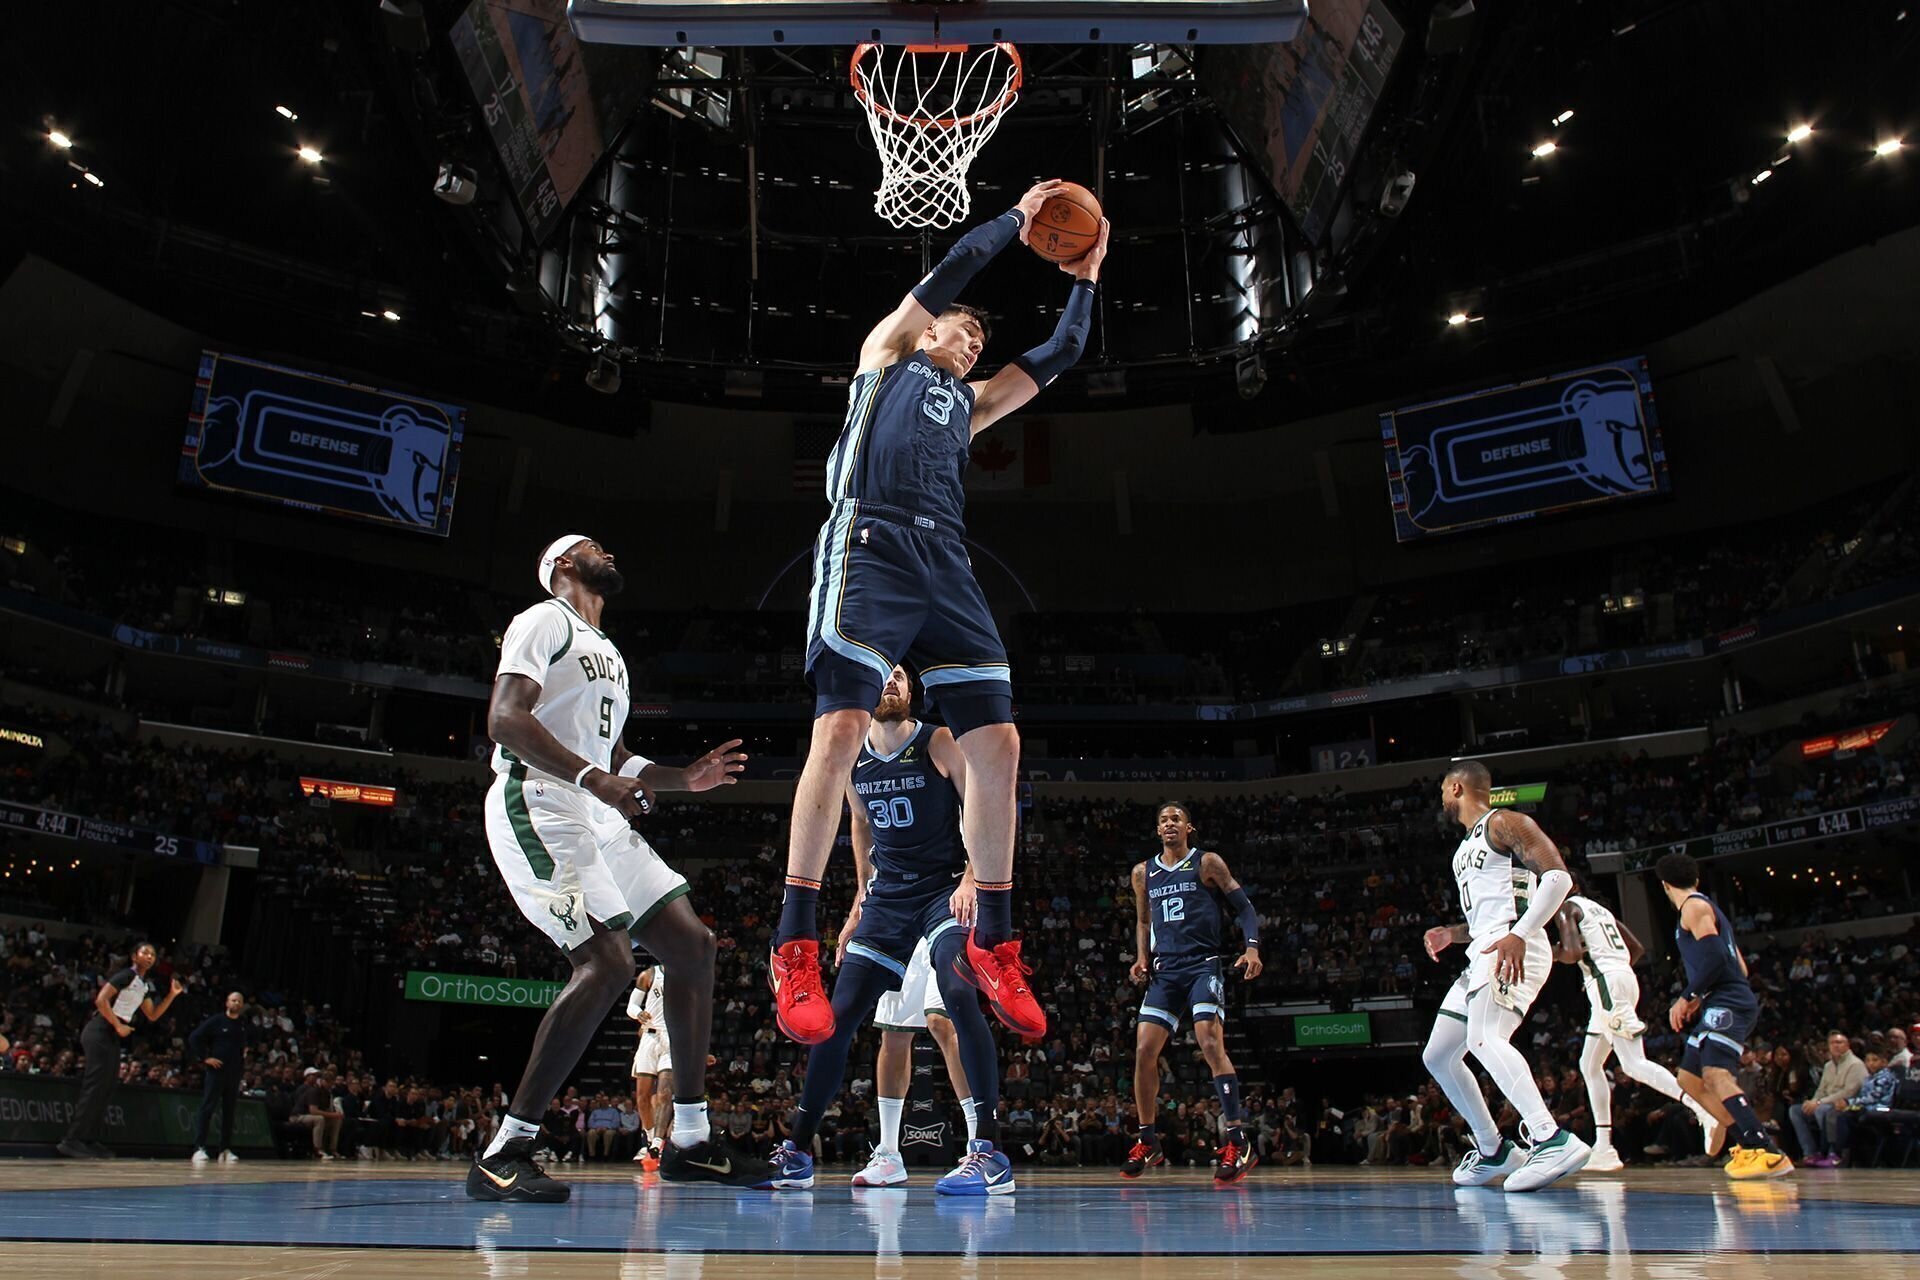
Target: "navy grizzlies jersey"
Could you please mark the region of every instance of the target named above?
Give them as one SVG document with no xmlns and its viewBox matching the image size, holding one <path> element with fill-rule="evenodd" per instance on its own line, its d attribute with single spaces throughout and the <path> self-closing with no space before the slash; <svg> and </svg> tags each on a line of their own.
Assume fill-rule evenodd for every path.
<svg viewBox="0 0 1920 1280">
<path fill-rule="evenodd" d="M 956 880 L 966 869 L 966 857 L 960 821 L 960 798 L 951 780 L 940 773 L 927 751 L 935 727 L 922 722 L 904 746 L 893 756 L 878 755 L 864 742 L 852 775 L 852 787 L 857 800 L 863 804 L 872 835 L 872 859 L 875 876 L 910 882 L 934 875 Z"/>
<path fill-rule="evenodd" d="M 849 499 L 922 513 L 958 531 L 963 527 L 963 478 L 969 455 L 973 391 L 918 351 L 880 370 L 859 373 L 853 379 L 846 422 L 827 463 L 827 495 L 830 501 Z"/>
<path fill-rule="evenodd" d="M 1676 924 L 1675 939 L 1687 972 L 1689 987 L 1709 1001 L 1717 994 L 1740 999 L 1752 999 L 1751 985 L 1744 975 L 1736 938 L 1731 923 L 1717 905 L 1704 894 L 1694 893 L 1687 900 L 1698 898 L 1707 903 L 1713 911 L 1718 933 L 1704 938 L 1695 938 L 1681 925 Z M 1711 989 L 1701 990 L 1697 987 L 1698 975 L 1706 970 L 1708 951 L 1713 948 L 1725 948 L 1729 977 Z"/>
<path fill-rule="evenodd" d="M 1146 886 L 1151 955 L 1157 960 L 1220 955 L 1222 946 L 1223 914 L 1216 895 L 1200 879 L 1201 850 L 1192 850 L 1170 870 L 1158 854 L 1146 860 Z"/>
</svg>

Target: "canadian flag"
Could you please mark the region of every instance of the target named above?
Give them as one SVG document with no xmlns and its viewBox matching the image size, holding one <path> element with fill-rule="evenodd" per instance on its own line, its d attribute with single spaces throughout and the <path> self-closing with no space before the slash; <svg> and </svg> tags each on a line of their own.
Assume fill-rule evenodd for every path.
<svg viewBox="0 0 1920 1280">
<path fill-rule="evenodd" d="M 1050 423 L 1043 419 L 996 424 L 975 438 L 971 448 L 971 463 L 965 478 L 966 487 L 973 491 L 1030 489 L 1050 484 L 1051 477 Z"/>
</svg>

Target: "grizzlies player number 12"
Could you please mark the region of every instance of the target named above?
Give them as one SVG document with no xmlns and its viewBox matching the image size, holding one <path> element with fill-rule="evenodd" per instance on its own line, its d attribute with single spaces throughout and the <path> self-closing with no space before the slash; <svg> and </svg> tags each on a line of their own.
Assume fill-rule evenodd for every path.
<svg viewBox="0 0 1920 1280">
<path fill-rule="evenodd" d="M 1170 922 L 1183 921 L 1185 917 L 1185 901 L 1184 897 L 1175 896 L 1162 899 L 1161 904 L 1162 908 L 1163 922 Z"/>
<path fill-rule="evenodd" d="M 914 824 L 914 815 L 910 799 L 906 797 L 896 797 L 890 800 L 872 800 L 868 802 L 871 824 L 874 828 L 883 830 L 910 827 Z"/>
</svg>

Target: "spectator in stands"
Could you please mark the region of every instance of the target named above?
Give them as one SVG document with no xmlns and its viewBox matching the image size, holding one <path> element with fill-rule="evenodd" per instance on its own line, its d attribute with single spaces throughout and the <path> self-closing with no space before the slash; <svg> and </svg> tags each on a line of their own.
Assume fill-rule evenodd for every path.
<svg viewBox="0 0 1920 1280">
<path fill-rule="evenodd" d="M 1852 1163 L 1851 1149 L 1852 1120 L 1864 1113 L 1890 1110 L 1901 1076 L 1888 1067 L 1886 1055 L 1876 1050 L 1869 1050 L 1865 1056 L 1865 1079 L 1853 1095 L 1836 1101 L 1834 1105 L 1834 1148 L 1840 1155 L 1841 1164 Z"/>
<path fill-rule="evenodd" d="M 1911 1055 L 1907 1033 L 1902 1027 L 1893 1027 L 1886 1032 L 1886 1040 L 1888 1056 L 1887 1066 L 1896 1072 L 1903 1074 L 1910 1069 Z"/>
<path fill-rule="evenodd" d="M 1838 1104 L 1858 1092 L 1865 1080 L 1865 1066 L 1853 1052 L 1849 1036 L 1836 1029 L 1828 1037 L 1829 1062 L 1822 1072 L 1814 1095 L 1788 1114 L 1802 1150 L 1802 1165 L 1814 1167 L 1835 1167 L 1840 1152 L 1835 1115 Z"/>
<path fill-rule="evenodd" d="M 338 1160 L 338 1145 L 343 1113 L 335 1107 L 332 1096 L 332 1078 L 330 1074 L 309 1066 L 303 1073 L 303 1083 L 293 1096 L 288 1125 L 310 1131 L 314 1154 L 322 1161 Z"/>
<path fill-rule="evenodd" d="M 587 1117 L 585 1136 L 585 1158 L 591 1160 L 595 1158 L 608 1159 L 613 1157 L 615 1145 L 619 1135 L 621 1118 L 618 1110 L 604 1093 L 595 1095 Z"/>
</svg>

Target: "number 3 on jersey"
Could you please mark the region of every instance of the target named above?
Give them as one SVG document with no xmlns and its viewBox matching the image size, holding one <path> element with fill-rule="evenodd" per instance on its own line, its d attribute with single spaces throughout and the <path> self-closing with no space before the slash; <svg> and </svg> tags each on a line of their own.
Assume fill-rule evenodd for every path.
<svg viewBox="0 0 1920 1280">
<path fill-rule="evenodd" d="M 947 425 L 950 420 L 954 397 L 953 392 L 945 386 L 929 385 L 926 389 L 923 401 L 923 411 L 925 416 L 942 425 Z"/>
<path fill-rule="evenodd" d="M 914 814 L 910 800 L 904 796 L 886 800 L 873 799 L 867 802 L 871 824 L 874 828 L 883 830 L 910 827 L 914 822 Z"/>
</svg>

